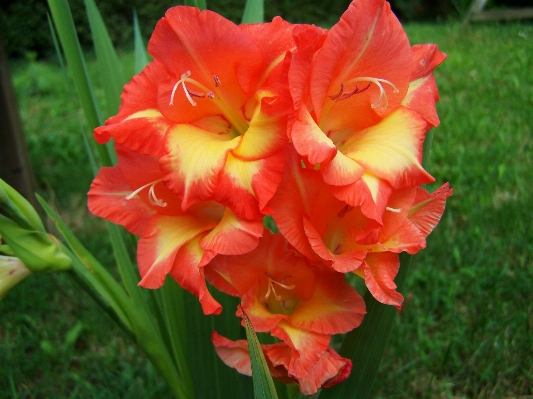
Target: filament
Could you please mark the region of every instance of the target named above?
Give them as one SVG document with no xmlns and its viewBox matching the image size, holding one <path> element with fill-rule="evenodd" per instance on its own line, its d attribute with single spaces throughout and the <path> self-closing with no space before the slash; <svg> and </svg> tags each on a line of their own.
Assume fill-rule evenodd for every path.
<svg viewBox="0 0 533 399">
<path fill-rule="evenodd" d="M 398 208 L 386 207 L 385 209 L 388 211 L 395 213 L 399 213 L 403 210 L 400 208 Z"/>
<path fill-rule="evenodd" d="M 191 74 L 190 70 L 181 75 L 181 78 L 174 86 L 171 93 L 169 105 L 173 105 L 173 100 L 177 89 L 180 84 L 182 85 L 184 93 L 186 97 L 192 106 L 196 106 L 197 104 L 192 97 L 201 98 L 207 97 L 213 99 L 214 97 L 214 93 L 206 88 L 205 86 L 193 79 L 190 79 Z M 189 89 L 186 86 L 186 82 L 194 85 L 203 90 L 203 92 L 201 92 Z M 221 84 L 218 76 L 214 75 L 215 84 L 217 87 Z"/>
<path fill-rule="evenodd" d="M 281 281 L 277 281 L 272 278 L 268 273 L 264 273 L 268 276 L 268 289 L 264 299 L 268 299 L 268 296 L 269 298 L 271 291 L 274 295 L 275 299 L 279 301 L 282 299 L 281 295 L 277 295 L 274 284 L 278 285 L 279 286 L 288 290 L 294 289 L 296 285 L 287 285 L 282 283 L 282 281 L 292 276 L 287 276 L 282 279 Z"/>
<path fill-rule="evenodd" d="M 144 185 L 141 187 L 137 189 L 127 196 L 124 199 L 129 200 L 136 196 L 139 192 L 148 187 L 149 187 L 148 199 L 151 204 L 154 205 L 162 207 L 166 207 L 167 203 L 164 201 L 158 198 L 155 193 L 155 185 L 160 182 L 164 179 L 159 179 Z"/>
</svg>

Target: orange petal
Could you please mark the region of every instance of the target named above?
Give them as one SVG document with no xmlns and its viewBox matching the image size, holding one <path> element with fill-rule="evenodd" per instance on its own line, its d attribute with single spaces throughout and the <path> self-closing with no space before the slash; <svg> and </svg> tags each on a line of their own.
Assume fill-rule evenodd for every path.
<svg viewBox="0 0 533 399">
<path fill-rule="evenodd" d="M 169 188 L 178 194 L 183 196 L 183 208 L 185 209 L 197 202 L 211 199 L 218 184 L 219 175 L 225 164 L 230 151 L 238 147 L 242 138 L 238 136 L 232 138 L 230 134 L 219 135 L 192 125 L 177 125 L 167 134 L 167 146 L 169 153 L 161 159 L 161 166 L 165 174 L 165 182 Z"/>
<path fill-rule="evenodd" d="M 102 168 L 92 183 L 88 196 L 88 206 L 91 213 L 115 223 L 122 225 L 133 234 L 138 235 L 142 235 L 145 231 L 148 221 L 156 212 L 146 202 L 139 198 L 125 199 L 133 191 L 122 174 L 118 166 L 107 168 Z"/>
<path fill-rule="evenodd" d="M 337 151 L 333 159 L 322 167 L 321 169 L 324 180 L 327 184 L 337 186 L 345 186 L 354 183 L 362 177 L 366 170 L 358 163 L 344 154 L 340 151 Z"/>
<path fill-rule="evenodd" d="M 274 210 L 273 217 L 280 232 L 297 250 L 309 259 L 316 260 L 316 256 L 313 251 L 304 230 L 303 221 L 304 216 L 311 218 L 314 223 L 317 219 L 321 224 L 319 228 L 324 228 L 330 218 L 338 212 L 336 208 L 341 204 L 331 194 L 323 182 L 319 172 L 303 167 L 298 154 L 289 147 L 286 152 L 286 166 L 282 180 L 276 193 L 268 205 Z"/>
<path fill-rule="evenodd" d="M 311 78 L 311 93 L 313 106 L 317 113 L 317 121 L 327 117 L 321 114 L 326 101 L 332 102 L 326 97 L 338 93 L 342 84 L 355 77 L 373 77 L 387 80 L 397 86 L 398 92 L 394 93 L 392 88 L 386 88 L 388 99 L 387 109 L 371 108 L 370 104 L 376 101 L 379 91 L 375 87 L 336 104 L 345 103 L 364 101 L 366 106 L 358 106 L 359 112 L 346 112 L 345 116 L 346 122 L 351 121 L 348 125 L 354 126 L 366 111 L 385 115 L 398 106 L 406 93 L 410 77 L 411 53 L 407 37 L 400 23 L 391 11 L 389 3 L 382 0 L 371 0 L 367 1 L 353 1 L 338 23 L 333 26 L 314 62 Z"/>
<path fill-rule="evenodd" d="M 199 298 L 204 314 L 208 315 L 213 314 L 219 315 L 222 310 L 222 306 L 212 297 L 207 288 L 202 265 L 210 261 L 214 253 L 206 254 L 199 244 L 200 237 L 198 236 L 193 239 L 181 247 L 177 253 L 170 271 L 172 278 L 178 282 L 180 286 Z"/>
<path fill-rule="evenodd" d="M 289 74 L 289 85 L 294 104 L 294 109 L 299 110 L 302 104 L 305 103 L 309 91 L 310 81 L 310 74 L 313 57 L 316 51 L 319 50 L 327 34 L 327 30 L 324 30 L 315 26 L 303 25 L 299 25 L 294 28 L 294 38 L 297 50 L 293 57 L 290 67 Z"/>
<path fill-rule="evenodd" d="M 288 369 L 288 375 L 297 378 L 304 376 L 308 373 L 308 369 L 314 365 L 319 360 L 321 355 L 326 351 L 329 345 L 330 336 L 307 331 L 293 326 L 286 321 L 282 321 L 278 325 L 272 332 L 272 335 L 282 340 L 290 347 L 295 350 L 291 359 Z"/>
<path fill-rule="evenodd" d="M 213 93 L 216 100 L 205 98 L 199 99 L 196 106 L 191 105 L 181 89 L 180 95 L 176 92 L 172 106 L 169 106 L 170 98 L 168 87 L 164 88 L 160 93 L 159 107 L 168 118 L 178 123 L 189 123 L 202 117 L 215 114 L 219 109 L 233 125 L 243 123 L 241 108 L 246 102 L 257 82 L 263 65 L 262 55 L 252 37 L 230 21 L 211 11 L 203 11 L 190 7 L 175 7 L 168 10 L 164 17 L 158 22 L 148 45 L 149 54 L 165 64 L 168 69 L 174 73 L 177 82 L 183 74 L 189 71 L 192 78 Z M 215 74 L 221 84 L 215 83 Z M 191 90 L 198 90 L 198 87 L 190 86 Z"/>
<path fill-rule="evenodd" d="M 332 185 L 331 190 L 336 198 L 343 201 L 352 206 L 361 206 L 361 210 L 365 216 L 381 223 L 382 215 L 393 190 L 387 182 L 378 178 L 370 173 L 365 173 L 362 178 L 349 185 L 337 187 Z"/>
<path fill-rule="evenodd" d="M 195 237 L 202 232 L 211 229 L 215 224 L 206 224 L 204 220 L 188 215 L 181 216 L 156 216 L 151 219 L 149 224 L 146 229 L 148 233 L 139 240 L 137 251 L 137 256 L 140 272 L 142 279 L 138 285 L 148 288 L 159 288 L 164 282 L 166 276 L 173 267 L 176 256 L 180 248 Z"/>
<path fill-rule="evenodd" d="M 381 252 L 379 253 L 369 253 L 365 259 L 364 268 L 364 276 L 366 285 L 376 300 L 384 304 L 393 305 L 397 307 L 401 307 L 404 297 L 396 291 L 396 285 L 394 279 L 398 272 L 400 266 L 399 255 L 391 252 Z"/>
<path fill-rule="evenodd" d="M 256 93 L 257 106 L 255 108 L 249 126 L 244 135 L 239 147 L 232 151 L 233 155 L 243 160 L 249 161 L 267 158 L 282 150 L 288 141 L 286 133 L 287 115 L 276 115 L 272 116 L 265 112 L 265 103 L 278 101 L 280 96 L 276 93 L 265 90 L 261 90 Z"/>
<path fill-rule="evenodd" d="M 398 253 L 402 251 L 406 251 L 411 254 L 415 253 L 426 246 L 425 237 L 407 217 L 415 199 L 416 192 L 416 188 L 411 189 L 399 190 L 394 192 L 387 206 L 383 219 L 383 226 L 380 233 L 379 240 L 379 250 L 385 249 L 392 252 Z"/>
<path fill-rule="evenodd" d="M 290 316 L 290 323 L 294 326 L 306 330 L 329 335 L 348 332 L 357 327 L 361 324 L 363 317 L 366 312 L 363 298 L 358 294 L 356 290 L 347 283 L 343 274 L 325 271 L 317 274 L 317 283 L 310 300 L 300 302 L 293 313 Z"/>
<path fill-rule="evenodd" d="M 245 340 L 232 341 L 220 335 L 215 331 L 213 331 L 211 339 L 217 354 L 224 363 L 229 366 L 236 369 L 240 373 L 244 375 L 250 376 L 252 375 L 250 355 L 247 341 Z"/>
<path fill-rule="evenodd" d="M 406 188 L 428 183 L 434 181 L 433 177 L 426 172 L 421 166 L 422 146 L 426 131 L 427 123 L 415 112 L 404 107 L 400 107 L 376 125 L 354 135 L 344 146 L 343 153 L 375 175 L 388 181 L 393 188 Z"/>
<path fill-rule="evenodd" d="M 200 246 L 205 249 L 221 255 L 237 255 L 247 253 L 257 247 L 259 240 L 263 233 L 264 228 L 262 220 L 251 221 L 237 217 L 229 208 L 226 208 L 222 218 L 215 228 L 214 228 L 201 239 Z"/>
<path fill-rule="evenodd" d="M 436 110 L 435 103 L 439 100 L 438 92 L 433 74 L 434 69 L 445 60 L 447 55 L 438 50 L 437 45 L 433 44 L 424 44 L 420 45 L 416 45 L 412 47 L 412 61 L 411 80 L 407 94 L 402 103 L 404 105 L 418 112 L 427 122 L 433 126 L 438 126 L 440 122 Z"/>
<path fill-rule="evenodd" d="M 242 308 L 240 307 L 236 314 L 239 318 L 243 316 L 242 309 L 245 309 L 246 313 L 250 319 L 256 332 L 269 332 L 275 329 L 278 324 L 283 320 L 289 319 L 289 316 L 283 314 L 271 312 L 265 299 L 263 293 L 264 291 L 259 286 L 257 290 L 252 289 L 245 294 L 241 299 L 241 304 Z"/>
<path fill-rule="evenodd" d="M 106 125 L 95 129 L 95 138 L 98 143 L 102 144 L 113 138 L 119 143 L 134 151 L 159 157 L 165 154 L 164 137 L 168 128 L 173 123 L 161 114 L 157 105 L 157 92 L 160 82 L 169 78 L 168 73 L 162 64 L 157 61 L 153 61 L 138 75 L 133 78 L 125 87 L 121 97 L 122 101 L 119 113 L 106 121 Z"/>
<path fill-rule="evenodd" d="M 308 374 L 298 379 L 301 393 L 305 395 L 311 395 L 317 392 L 321 388 L 329 388 L 345 380 L 350 374 L 352 367 L 352 363 L 349 359 L 343 358 L 336 353 L 330 346 L 321 356 L 319 360 L 308 370 Z"/>
<path fill-rule="evenodd" d="M 313 225 L 308 219 L 304 218 L 304 229 L 313 250 L 322 259 L 331 263 L 331 268 L 338 272 L 344 273 L 352 271 L 358 268 L 365 258 L 367 251 L 365 250 L 354 250 L 341 253 L 334 253 L 326 247 L 321 236 Z"/>
<path fill-rule="evenodd" d="M 219 176 L 219 183 L 214 196 L 215 200 L 231 208 L 237 216 L 251 220 L 261 218 L 264 213 L 271 213 L 266 206 L 268 201 L 272 198 L 278 186 L 282 176 L 284 163 L 283 152 L 280 151 L 271 156 L 264 159 L 253 161 L 246 161 L 229 154 L 225 165 Z"/>
<path fill-rule="evenodd" d="M 414 205 L 409 212 L 408 218 L 412 221 L 426 238 L 436 226 L 440 219 L 444 211 L 446 199 L 453 194 L 453 189 L 449 188 L 449 183 L 446 183 L 434 192 L 435 193 L 430 194 L 425 190 L 421 188 L 417 188 L 417 193 Z"/>
<path fill-rule="evenodd" d="M 298 153 L 302 156 L 307 157 L 310 163 L 314 165 L 329 161 L 335 156 L 337 149 L 335 145 L 329 137 L 324 133 L 313 119 L 306 106 L 302 105 L 299 111 L 296 119 L 291 126 L 290 137 Z"/>
</svg>

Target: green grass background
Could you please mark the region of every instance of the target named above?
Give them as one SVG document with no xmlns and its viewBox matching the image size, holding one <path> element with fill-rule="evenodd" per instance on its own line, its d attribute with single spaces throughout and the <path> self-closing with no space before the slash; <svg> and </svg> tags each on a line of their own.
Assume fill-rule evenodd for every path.
<svg viewBox="0 0 533 399">
<path fill-rule="evenodd" d="M 373 398 L 533 398 L 533 187 L 533 24 L 482 24 L 463 27 L 452 23 L 436 25 L 409 24 L 405 26 L 412 43 L 435 42 L 449 57 L 435 72 L 442 100 L 437 104 L 442 126 L 435 128 L 431 171 L 439 184 L 448 181 L 455 190 L 439 226 L 428 240 L 428 247 L 415 258 L 404 294 L 406 302 L 398 317 L 374 387 Z M 13 289 L 0 303 L 0 398 L 169 398 L 165 385 L 135 346 L 66 274 L 34 275 Z M 70 94 L 63 75 L 55 61 L 13 62 L 12 72 L 31 157 L 40 191 L 53 205 L 89 248 L 107 265 L 113 263 L 103 224 L 89 215 L 85 206 L 85 196 L 91 180 L 91 170 L 82 145 L 83 114 Z M 133 54 L 125 48 L 121 53 L 126 74 L 133 74 Z M 89 69 L 98 85 L 96 65 L 89 61 Z M 97 92 L 103 102 L 103 93 Z"/>
</svg>

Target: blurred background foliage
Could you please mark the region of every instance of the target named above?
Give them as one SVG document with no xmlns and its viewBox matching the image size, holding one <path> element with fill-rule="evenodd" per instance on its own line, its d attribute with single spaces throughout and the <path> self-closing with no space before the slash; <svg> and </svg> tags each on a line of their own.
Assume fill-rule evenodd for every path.
<svg viewBox="0 0 533 399">
<path fill-rule="evenodd" d="M 3 0 L 0 4 L 0 34 L 9 57 L 24 57 L 30 52 L 42 57 L 53 52 L 46 15 L 47 11 L 46 0 Z M 109 29 L 112 41 L 119 47 L 129 44 L 133 36 L 132 27 L 132 11 L 135 7 L 144 37 L 149 37 L 156 23 L 169 7 L 176 5 L 176 0 L 114 0 L 112 1 L 96 1 L 99 8 Z M 267 0 L 265 4 L 265 13 L 267 21 L 279 14 L 292 23 L 310 23 L 323 26 L 331 26 L 347 7 L 351 0 L 330 0 L 326 7 L 323 0 Z M 390 0 L 393 10 L 403 23 L 415 21 L 440 21 L 460 18 L 466 11 L 472 0 Z M 209 0 L 209 8 L 236 22 L 240 21 L 245 0 Z M 87 46 L 91 44 L 89 27 L 85 16 L 85 8 L 83 0 L 71 0 L 70 4 L 81 42 Z M 531 0 L 489 0 L 485 9 L 513 7 L 522 7 L 531 5 Z"/>
</svg>

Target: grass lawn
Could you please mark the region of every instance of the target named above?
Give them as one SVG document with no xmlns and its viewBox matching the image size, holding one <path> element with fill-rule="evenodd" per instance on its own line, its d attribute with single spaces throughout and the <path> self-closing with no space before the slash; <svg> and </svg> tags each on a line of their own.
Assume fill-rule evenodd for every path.
<svg viewBox="0 0 533 399">
<path fill-rule="evenodd" d="M 440 225 L 428 240 L 428 248 L 416 256 L 404 295 L 407 301 L 398 317 L 374 387 L 374 398 L 500 398 L 533 397 L 533 186 L 533 24 L 509 24 L 461 26 L 451 24 L 405 26 L 412 43 L 436 42 L 449 58 L 435 72 L 442 99 L 438 106 L 442 124 L 434 132 L 431 172 L 440 184 L 449 180 L 454 191 Z M 32 276 L 11 291 L 0 303 L 0 398 L 169 398 L 165 385 L 135 346 L 66 274 Z M 41 194 L 45 196 L 102 262 L 111 264 L 111 257 L 102 224 L 85 211 L 85 196 L 91 180 L 91 173 L 80 138 L 82 114 L 70 95 L 61 72 L 55 62 L 13 62 L 13 75 L 30 152 Z M 132 70 L 133 58 L 131 52 L 123 52 L 124 65 Z M 90 63 L 90 72 L 96 74 L 96 68 Z"/>
</svg>

